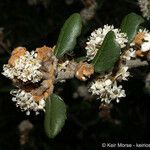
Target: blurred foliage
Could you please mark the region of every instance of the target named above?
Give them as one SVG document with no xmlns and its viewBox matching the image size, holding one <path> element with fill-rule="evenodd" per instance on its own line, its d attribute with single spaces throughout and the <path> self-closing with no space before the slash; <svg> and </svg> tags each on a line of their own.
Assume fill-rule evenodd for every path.
<svg viewBox="0 0 150 150">
<path fill-rule="evenodd" d="M 127 33 L 128 38 L 129 42 L 131 42 L 136 34 L 139 28 L 140 24 L 141 24 L 145 21 L 144 20 L 141 16 L 135 14 L 135 13 L 131 13 L 127 15 L 123 20 L 121 24 L 121 31 L 125 33 Z"/>
<path fill-rule="evenodd" d="M 13 150 L 11 149 L 20 150 L 47 150 L 51 149 L 54 150 L 58 149 L 67 150 L 79 150 L 84 149 L 88 150 L 95 149 L 99 149 L 102 141 L 119 141 L 130 142 L 135 141 L 140 143 L 149 139 L 149 135 L 148 132 L 150 128 L 149 119 L 149 105 L 150 107 L 149 95 L 145 93 L 143 89 L 144 87 L 143 74 L 147 72 L 150 68 L 139 68 L 134 70 L 138 75 L 133 78 L 130 78 L 128 82 L 124 83 L 124 86 L 126 90 L 127 98 L 122 99 L 119 104 L 114 103 L 110 110 L 110 114 L 107 109 L 99 110 L 99 106 L 100 102 L 98 100 L 92 101 L 83 100 L 83 97 L 73 98 L 73 94 L 79 84 L 78 80 L 68 80 L 65 84 L 59 83 L 55 88 L 56 93 L 61 96 L 68 106 L 68 118 L 62 131 L 55 139 L 51 140 L 45 134 L 43 125 L 44 119 L 44 114 L 27 116 L 20 109 L 15 107 L 15 104 L 11 100 L 11 96 L 9 92 L 12 87 L 11 82 L 0 74 L 0 150 Z M 55 45 L 61 28 L 65 20 L 73 13 L 81 11 L 84 7 L 82 0 L 66 0 L 62 1 L 58 0 L 49 0 L 46 7 L 40 2 L 35 5 L 29 5 L 27 0 L 0 0 L 0 27 L 4 28 L 3 32 L 4 34 L 2 40 L 4 44 L 0 46 L 0 73 L 2 70 L 2 65 L 7 62 L 9 56 L 12 49 L 18 46 L 24 46 L 31 50 L 44 45 L 53 46 Z M 83 56 L 85 53 L 84 46 L 87 38 L 93 30 L 105 24 L 113 24 L 117 27 L 119 27 L 122 19 L 130 12 L 134 12 L 140 15 L 140 12 L 136 0 L 97 0 L 99 5 L 95 17 L 91 20 L 84 24 L 82 33 L 78 41 L 78 46 L 76 46 L 75 51 L 76 56 Z M 33 128 L 28 136 L 28 142 L 24 145 L 20 145 L 19 138 L 20 140 L 20 134 L 18 127 L 21 122 L 27 119 L 35 126 Z M 145 26 L 150 27 L 148 21 Z"/>
</svg>

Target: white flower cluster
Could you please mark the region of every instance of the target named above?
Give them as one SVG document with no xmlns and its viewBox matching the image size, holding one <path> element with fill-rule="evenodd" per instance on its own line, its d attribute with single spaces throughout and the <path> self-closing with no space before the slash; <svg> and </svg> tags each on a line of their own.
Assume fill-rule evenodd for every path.
<svg viewBox="0 0 150 150">
<path fill-rule="evenodd" d="M 143 15 L 143 17 L 147 18 L 148 21 L 150 18 L 150 1 L 148 0 L 138 0 L 138 3 L 140 8 Z"/>
<path fill-rule="evenodd" d="M 126 90 L 123 90 L 121 85 L 119 86 L 118 87 L 116 81 L 114 81 L 114 82 L 109 79 L 105 78 L 103 79 L 99 79 L 92 83 L 91 87 L 90 87 L 89 91 L 92 92 L 93 95 L 98 95 L 102 102 L 104 101 L 104 102 L 109 104 L 111 101 L 115 99 L 118 103 L 119 101 L 119 99 L 126 96 L 125 91 Z"/>
<path fill-rule="evenodd" d="M 37 103 L 34 99 L 31 93 L 29 93 L 23 90 L 19 89 L 20 90 L 13 90 L 10 92 L 14 97 L 13 96 L 12 101 L 16 102 L 16 106 L 21 108 L 22 111 L 26 111 L 26 114 L 29 115 L 30 115 L 30 111 L 32 110 L 35 111 L 36 115 L 38 115 L 40 110 L 41 110 L 45 111 L 44 106 L 45 108 L 45 101 L 46 100 L 42 99 Z"/>
<path fill-rule="evenodd" d="M 136 57 L 135 50 L 131 47 L 129 50 L 125 51 L 123 55 L 121 56 L 124 61 L 127 61 L 131 59 L 131 58 L 135 58 Z"/>
<path fill-rule="evenodd" d="M 19 57 L 15 62 L 14 66 L 8 65 L 10 64 L 5 64 L 3 67 L 4 72 L 2 74 L 11 79 L 17 78 L 18 79 L 23 81 L 24 82 L 31 81 L 29 82 L 35 83 L 41 80 L 42 78 L 42 74 L 39 70 L 41 66 L 41 62 L 36 57 L 37 54 L 33 51 L 31 53 L 27 51 L 26 51 L 25 55 Z"/>
<path fill-rule="evenodd" d="M 119 102 L 119 99 L 126 96 L 125 91 L 126 90 L 123 90 L 121 85 L 118 86 L 117 83 L 117 81 L 128 80 L 128 78 L 130 75 L 129 70 L 128 72 L 128 67 L 126 65 L 122 64 L 119 67 L 119 68 L 116 74 L 114 75 L 116 76 L 112 76 L 112 73 L 108 74 L 110 75 L 105 75 L 102 79 L 101 77 L 96 80 L 95 81 L 91 83 L 91 85 L 89 89 L 89 92 L 93 93 L 91 94 L 93 95 L 97 95 L 100 97 L 97 97 L 106 103 L 110 103 L 113 100 L 117 100 L 115 101 Z"/>
<path fill-rule="evenodd" d="M 101 76 L 93 82 L 92 82 L 90 87 L 88 91 L 92 93 L 92 95 L 97 95 L 100 100 L 106 103 L 110 103 L 112 101 L 110 100 L 115 100 L 119 103 L 119 99 L 126 96 L 125 91 L 126 90 L 123 90 L 121 85 L 118 86 L 118 82 L 122 81 L 123 80 L 128 80 L 128 78 L 130 75 L 129 70 L 128 72 L 128 67 L 126 64 L 127 61 L 135 57 L 135 51 L 132 47 L 129 49 L 121 51 L 120 56 L 120 60 L 118 63 L 117 69 L 115 73 L 113 72 L 108 73 L 110 74 L 105 74 L 103 77 Z M 88 60 L 92 60 L 96 54 L 98 50 L 98 49 L 102 44 L 106 35 L 109 31 L 114 31 L 116 37 L 116 41 L 119 43 L 121 48 L 124 48 L 126 45 L 128 41 L 127 39 L 127 35 L 125 33 L 121 33 L 119 29 L 114 29 L 114 26 L 111 26 L 105 25 L 104 28 L 100 28 L 91 33 L 91 35 L 87 44 L 86 51 L 87 49 L 87 56 Z"/>
<path fill-rule="evenodd" d="M 22 87 L 21 87 L 16 84 L 16 87 L 20 88 L 18 89 L 12 90 L 10 93 L 14 96 L 12 99 L 12 101 L 16 102 L 16 106 L 21 108 L 22 111 L 26 111 L 26 114 L 29 115 L 31 110 L 35 112 L 37 114 L 39 114 L 39 111 L 42 110 L 44 111 L 45 103 L 44 95 L 43 97 L 42 95 L 40 100 L 34 99 L 38 96 L 31 93 L 33 92 L 30 89 L 30 87 L 26 87 L 23 85 L 29 84 L 31 87 L 32 90 L 32 85 L 37 82 L 42 81 L 43 75 L 42 71 L 41 70 L 42 64 L 42 60 L 38 59 L 36 51 L 30 51 L 32 52 L 27 51 L 26 50 L 24 54 L 17 57 L 17 54 L 15 57 L 15 53 L 13 56 L 13 50 L 11 58 L 9 60 L 7 65 L 6 63 L 3 67 L 3 72 L 2 74 L 11 79 L 14 81 L 21 82 L 20 83 L 20 85 L 24 86 L 23 90 Z M 10 60 L 13 59 L 14 61 L 13 63 L 9 63 L 11 62 Z M 15 86 L 15 82 L 14 83 Z"/>
<path fill-rule="evenodd" d="M 87 50 L 87 58 L 89 61 L 93 59 L 96 54 L 98 50 L 102 44 L 106 35 L 109 31 L 113 31 L 114 32 L 116 37 L 116 41 L 120 44 L 121 48 L 123 48 L 127 45 L 126 44 L 128 41 L 126 33 L 122 33 L 121 34 L 120 29 L 115 29 L 113 25 L 109 26 L 110 25 L 104 25 L 104 27 L 103 28 L 99 28 L 91 33 L 91 36 L 89 38 L 87 43 L 86 43 L 87 45 L 85 49 Z"/>
</svg>

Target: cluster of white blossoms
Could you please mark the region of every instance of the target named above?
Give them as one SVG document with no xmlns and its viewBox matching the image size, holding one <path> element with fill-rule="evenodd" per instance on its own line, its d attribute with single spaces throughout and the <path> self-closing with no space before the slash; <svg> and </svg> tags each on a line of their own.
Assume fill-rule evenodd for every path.
<svg viewBox="0 0 150 150">
<path fill-rule="evenodd" d="M 35 57 L 38 55 L 33 50 L 31 53 L 27 51 L 26 50 L 25 55 L 21 56 L 17 59 L 16 60 L 14 66 L 9 65 L 11 64 L 6 64 L 3 66 L 3 70 L 4 72 L 2 74 L 11 79 L 15 79 L 15 78 L 20 80 L 24 82 L 30 81 L 30 82 L 34 83 L 39 82 L 42 78 L 42 74 L 39 69 L 40 69 L 41 65 L 41 61 Z"/>
<path fill-rule="evenodd" d="M 45 107 L 45 100 L 43 99 L 40 100 L 39 103 L 36 102 L 33 97 L 32 94 L 20 89 L 18 90 L 13 90 L 10 92 L 14 97 L 13 96 L 12 101 L 16 102 L 16 106 L 21 108 L 22 111 L 26 111 L 26 115 L 30 115 L 30 111 L 33 110 L 31 111 L 35 111 L 36 115 L 38 115 L 40 110 L 46 110 L 44 109 Z"/>
<path fill-rule="evenodd" d="M 138 0 L 138 3 L 140 8 L 143 15 L 143 17 L 147 18 L 148 21 L 150 18 L 150 1 L 148 0 Z"/>
<path fill-rule="evenodd" d="M 32 111 L 36 112 L 34 113 L 38 115 L 40 110 L 45 111 L 45 102 L 48 97 L 52 92 L 53 88 L 53 82 L 54 78 L 53 76 L 54 70 L 53 66 L 54 67 L 53 63 L 54 61 L 51 54 L 53 54 L 53 49 L 45 46 L 38 48 L 34 51 L 29 52 L 23 47 L 18 47 L 13 50 L 10 59 L 8 60 L 8 64 L 3 65 L 3 70 L 2 74 L 11 79 L 16 87 L 18 88 L 14 90 L 11 90 L 10 94 L 14 95 L 13 96 L 12 101 L 14 101 L 15 102 L 17 107 L 20 107 L 22 111 L 26 111 L 26 115 L 30 115 L 31 110 Z"/>
<path fill-rule="evenodd" d="M 100 77 L 92 82 L 89 88 L 89 92 L 93 93 L 91 94 L 93 95 L 97 95 L 99 100 L 100 98 L 102 102 L 109 103 L 113 100 L 117 100 L 115 101 L 119 102 L 119 99 L 126 96 L 125 92 L 126 91 L 122 89 L 122 85 L 117 86 L 118 81 L 126 80 L 124 81 L 126 81 L 130 75 L 129 70 L 128 72 L 128 67 L 125 65 L 121 64 L 116 74 L 115 75 L 114 77 L 111 72 L 109 75 L 104 75 L 104 77 Z"/>
<path fill-rule="evenodd" d="M 93 95 L 98 95 L 102 102 L 108 103 L 108 104 L 113 100 L 115 99 L 118 103 L 119 102 L 119 98 L 121 98 L 126 96 L 125 91 L 126 90 L 123 90 L 121 85 L 117 86 L 117 82 L 115 81 L 113 82 L 112 80 L 105 78 L 103 79 L 99 79 L 93 82 L 89 90 L 91 92 L 92 92 Z"/>
<path fill-rule="evenodd" d="M 92 82 L 89 88 L 89 92 L 93 93 L 91 94 L 93 95 L 97 95 L 100 100 L 106 103 L 110 103 L 113 100 L 117 100 L 115 101 L 119 102 L 119 99 L 126 96 L 125 91 L 126 90 L 123 90 L 121 85 L 118 85 L 118 81 L 119 82 L 123 80 L 128 80 L 128 78 L 130 75 L 129 71 L 127 70 L 129 69 L 127 65 L 126 64 L 127 61 L 135 57 L 135 50 L 131 47 L 132 48 L 127 48 L 127 50 L 122 50 L 120 54 L 120 60 L 116 70 L 115 73 L 113 71 L 108 74 L 106 74 L 102 76 L 100 76 Z M 119 43 L 121 48 L 125 48 L 128 41 L 127 36 L 125 33 L 121 33 L 120 30 L 121 29 L 114 29 L 114 26 L 111 26 L 105 25 L 104 28 L 100 28 L 91 33 L 91 35 L 89 39 L 88 40 L 86 48 L 87 52 L 87 56 L 88 60 L 92 60 L 96 54 L 98 50 L 98 49 L 102 44 L 106 35 L 109 31 L 113 31 L 114 32 L 116 37 L 116 41 Z"/>
<path fill-rule="evenodd" d="M 88 61 L 92 60 L 95 56 L 98 50 L 102 44 L 106 35 L 109 31 L 113 31 L 114 32 L 116 37 L 116 41 L 120 44 L 121 48 L 124 48 L 125 47 L 127 42 L 128 42 L 127 35 L 126 33 L 122 33 L 119 31 L 121 30 L 113 27 L 115 26 L 111 25 L 104 25 L 104 27 L 103 28 L 99 28 L 91 33 L 91 35 L 86 43 L 88 45 L 84 48 L 87 50 L 87 54 L 86 56 L 88 60 Z"/>
</svg>

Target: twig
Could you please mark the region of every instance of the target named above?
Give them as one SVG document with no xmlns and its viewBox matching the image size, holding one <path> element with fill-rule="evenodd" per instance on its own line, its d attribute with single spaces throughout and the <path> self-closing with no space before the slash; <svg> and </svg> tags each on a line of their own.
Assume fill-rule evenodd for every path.
<svg viewBox="0 0 150 150">
<path fill-rule="evenodd" d="M 57 76 L 55 80 L 55 82 L 62 81 L 68 79 L 70 79 L 74 77 L 77 65 L 77 63 L 73 61 L 70 61 L 70 62 L 66 68 L 65 70 L 57 71 Z"/>
<path fill-rule="evenodd" d="M 149 65 L 147 61 L 142 61 L 139 59 L 134 59 L 136 60 L 131 60 L 127 61 L 127 64 L 129 68 L 134 68 L 139 67 L 148 66 Z"/>
</svg>

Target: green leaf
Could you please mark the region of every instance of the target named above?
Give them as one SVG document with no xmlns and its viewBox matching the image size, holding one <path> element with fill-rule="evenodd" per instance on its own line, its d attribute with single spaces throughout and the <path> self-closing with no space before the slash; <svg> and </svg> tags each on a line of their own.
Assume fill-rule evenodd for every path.
<svg viewBox="0 0 150 150">
<path fill-rule="evenodd" d="M 62 57 L 67 51 L 72 50 L 73 50 L 76 44 L 77 37 L 80 35 L 82 26 L 82 22 L 80 14 L 76 13 L 75 13 L 69 17 L 64 24 L 59 35 L 59 36 L 54 53 L 56 56 L 57 57 Z"/>
<path fill-rule="evenodd" d="M 107 71 L 110 71 L 114 66 L 114 65 L 118 58 L 120 54 L 121 49 L 119 44 L 117 43 L 115 39 L 116 39 L 115 35 L 113 31 L 109 31 L 111 32 L 108 32 L 101 47 L 99 49 L 97 53 L 92 62 L 92 63 L 94 66 L 95 72 L 100 73 Z"/>
<path fill-rule="evenodd" d="M 54 138 L 61 130 L 61 129 L 64 125 L 66 118 L 66 106 L 64 102 L 58 95 L 54 94 L 52 94 L 47 101 L 46 106 L 45 118 L 44 123 L 45 131 L 49 138 Z"/>
<path fill-rule="evenodd" d="M 140 16 L 134 13 L 131 13 L 126 16 L 125 17 L 122 22 L 121 25 L 121 31 L 125 33 L 127 33 L 128 38 L 129 42 L 131 42 L 136 34 L 140 24 L 142 24 L 144 21 L 144 19 Z"/>
</svg>

